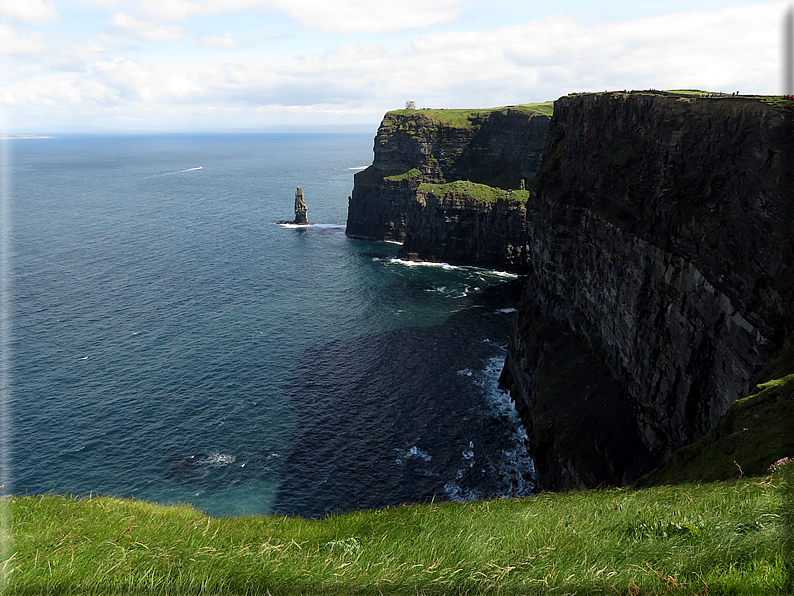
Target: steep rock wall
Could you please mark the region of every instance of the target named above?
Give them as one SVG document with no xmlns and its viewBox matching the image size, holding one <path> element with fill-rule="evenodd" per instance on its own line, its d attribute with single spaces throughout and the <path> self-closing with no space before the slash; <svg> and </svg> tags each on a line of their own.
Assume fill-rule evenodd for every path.
<svg viewBox="0 0 794 596">
<path fill-rule="evenodd" d="M 526 272 L 528 265 L 526 206 L 521 200 L 500 199 L 492 203 L 477 201 L 464 194 L 440 193 L 419 190 L 414 199 L 408 203 L 405 216 L 406 228 L 410 231 L 398 253 L 398 257 L 410 260 L 422 260 L 448 263 L 454 265 L 467 265 L 516 272 Z"/>
<path fill-rule="evenodd" d="M 564 97 L 556 102 L 551 123 L 501 112 L 456 131 L 397 114 L 387 117 L 376 138 L 374 166 L 358 175 L 348 218 L 348 234 L 402 241 L 401 256 L 505 269 L 528 273 L 502 376 L 530 433 L 541 488 L 565 489 L 629 483 L 676 449 L 709 431 L 732 402 L 747 394 L 752 374 L 783 348 L 793 343 L 794 261 L 794 103 L 778 100 L 775 105 L 759 98 L 686 96 L 651 91 Z M 537 170 L 536 147 L 540 138 L 547 138 L 540 170 L 528 183 L 533 192 L 526 202 L 503 200 L 484 203 L 454 192 L 436 193 L 426 183 L 461 179 L 516 189 Z"/>
<path fill-rule="evenodd" d="M 502 188 L 519 188 L 522 180 L 532 178 L 540 168 L 550 118 L 518 108 L 503 108 L 495 110 L 438 116 L 435 112 L 411 111 L 390 112 L 386 114 L 375 139 L 373 165 L 355 176 L 354 188 L 349 203 L 346 234 L 353 236 L 402 242 L 413 233 L 422 234 L 436 232 L 427 226 L 412 227 L 408 225 L 408 213 L 416 211 L 417 189 L 422 182 L 440 183 L 458 180 L 468 180 Z M 423 249 L 441 241 L 438 236 L 418 241 L 410 252 L 414 259 L 434 260 Z M 427 219 L 412 217 L 410 221 L 421 222 Z M 496 230 L 482 230 L 486 235 Z M 413 176 L 403 178 L 410 171 Z"/>
<path fill-rule="evenodd" d="M 732 402 L 746 394 L 752 374 L 790 339 L 792 328 L 792 230 L 794 203 L 791 126 L 780 110 L 761 101 L 739 98 L 688 98 L 634 94 L 605 94 L 557 100 L 536 198 L 528 206 L 531 270 L 525 292 L 529 304 L 520 310 L 503 375 L 529 427 L 546 428 L 545 438 L 536 432 L 533 437 L 537 459 L 579 472 L 562 478 L 556 470 L 541 466 L 541 486 L 566 489 L 591 485 L 597 480 L 615 482 L 615 476 L 582 480 L 588 471 L 576 454 L 605 450 L 598 443 L 584 449 L 579 440 L 559 441 L 570 425 L 554 410 L 554 399 L 562 399 L 559 390 L 538 400 L 551 361 L 563 350 L 532 330 L 539 322 L 552 320 L 572 342 L 584 342 L 620 388 L 604 401 L 633 411 L 633 427 L 620 429 L 630 444 L 641 444 L 655 462 L 710 430 Z M 591 397 L 586 386 L 565 393 L 567 411 L 576 412 Z M 595 415 L 588 422 L 595 427 L 611 425 L 610 417 Z"/>
</svg>

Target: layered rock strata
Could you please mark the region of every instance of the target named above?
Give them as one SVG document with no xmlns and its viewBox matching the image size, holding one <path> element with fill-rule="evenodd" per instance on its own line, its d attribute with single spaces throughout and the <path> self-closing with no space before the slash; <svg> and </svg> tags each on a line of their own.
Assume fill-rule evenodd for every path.
<svg viewBox="0 0 794 596">
<path fill-rule="evenodd" d="M 389 223 L 404 252 L 423 258 L 475 264 L 489 262 L 529 273 L 502 375 L 530 432 L 541 488 L 564 489 L 630 482 L 677 448 L 708 432 L 733 401 L 747 394 L 752 373 L 793 341 L 794 173 L 792 169 L 794 103 L 756 98 L 720 97 L 637 92 L 563 97 L 555 105 L 540 171 L 528 184 L 533 193 L 523 204 L 496 201 L 485 205 L 467 198 L 435 195 L 425 179 L 402 178 L 399 193 L 390 194 L 383 182 L 375 184 L 382 196 L 396 197 L 382 210 L 372 201 L 373 171 L 355 179 L 360 205 L 367 204 L 369 218 Z M 440 138 L 411 145 L 408 121 L 380 133 L 375 146 L 392 147 L 385 162 L 432 175 L 428 163 Z M 366 234 L 366 222 L 359 220 L 359 235 L 385 238 L 383 224 Z M 503 152 L 511 131 L 491 132 Z M 458 168 L 452 174 L 464 180 L 473 174 L 453 159 Z M 509 178 L 497 164 L 493 178 Z M 488 179 L 483 170 L 475 171 L 481 182 Z M 506 259 L 508 244 L 517 258 Z M 400 141 L 391 146 L 391 133 Z"/>
<path fill-rule="evenodd" d="M 641 445 L 655 462 L 710 430 L 732 402 L 747 394 L 751 375 L 791 340 L 794 289 L 791 276 L 794 203 L 794 179 L 792 175 L 792 127 L 783 110 L 756 99 L 730 98 L 717 99 L 635 94 L 609 94 L 557 100 L 543 168 L 537 180 L 537 195 L 528 207 L 531 270 L 524 293 L 537 309 L 521 308 L 502 378 L 523 408 L 527 425 L 548 427 L 554 436 L 570 431 L 570 423 L 538 403 L 538 388 L 556 351 L 528 330 L 540 320 L 552 320 L 569 336 L 590 346 L 618 389 L 605 403 L 622 403 L 633 412 L 633 428 L 614 429 L 631 445 Z M 535 434 L 537 458 L 566 465 L 583 452 L 604 451 L 609 462 L 616 452 L 595 440 L 588 449 L 575 440 L 562 446 Z M 545 483 L 550 489 L 590 486 L 595 482 L 559 477 L 556 470 L 545 467 Z M 577 412 L 591 396 L 586 387 L 565 395 L 569 413 Z M 591 427 L 611 425 L 608 417 L 593 417 L 584 424 Z M 620 483 L 621 471 L 601 480 Z M 551 387 L 545 398 L 563 397 Z"/>
<path fill-rule="evenodd" d="M 436 232 L 422 229 L 422 224 L 434 218 L 418 213 L 417 195 L 420 185 L 429 183 L 440 184 L 463 179 L 503 189 L 521 189 L 522 181 L 533 177 L 539 169 L 550 118 L 532 109 L 514 107 L 460 114 L 453 110 L 450 117 L 443 111 L 400 111 L 387 113 L 375 137 L 373 165 L 355 175 L 355 185 L 349 204 L 346 234 L 381 240 L 404 242 L 413 233 Z M 437 249 L 437 237 L 432 236 L 422 244 L 415 244 L 413 249 L 405 249 L 415 258 L 430 260 L 448 255 L 454 260 L 461 247 L 441 253 Z M 461 196 L 448 196 L 443 202 L 449 209 L 447 218 L 450 224 L 457 222 L 462 214 L 459 210 Z M 469 237 L 472 228 L 465 222 L 458 237 Z M 423 246 L 433 247 L 433 257 L 423 255 Z M 425 193 L 421 194 L 434 205 L 439 206 Z M 488 244 L 492 240 L 482 237 L 482 243 Z"/>
<path fill-rule="evenodd" d="M 307 207 L 305 203 L 304 194 L 301 187 L 297 187 L 296 191 L 294 208 L 295 216 L 293 223 L 297 225 L 310 225 L 307 216 Z"/>
<path fill-rule="evenodd" d="M 400 259 L 443 262 L 455 265 L 467 265 L 521 273 L 528 271 L 528 230 L 526 218 L 526 198 L 528 194 L 510 193 L 492 202 L 482 202 L 474 200 L 465 192 L 445 192 L 435 185 L 424 185 L 419 187 L 413 199 L 407 203 L 404 222 L 407 232 L 402 246 L 398 252 Z"/>
<path fill-rule="evenodd" d="M 276 223 L 282 224 L 306 226 L 311 225 L 307 216 L 307 207 L 305 203 L 304 194 L 301 187 L 297 187 L 295 195 L 294 208 L 295 217 L 294 220 L 281 220 Z"/>
</svg>

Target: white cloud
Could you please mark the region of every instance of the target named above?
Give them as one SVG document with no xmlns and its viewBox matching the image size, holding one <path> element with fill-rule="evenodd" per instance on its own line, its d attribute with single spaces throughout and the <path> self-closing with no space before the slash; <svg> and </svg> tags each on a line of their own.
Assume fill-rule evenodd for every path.
<svg viewBox="0 0 794 596">
<path fill-rule="evenodd" d="M 106 0 L 92 0 L 96 4 L 126 7 L 123 12 L 134 14 L 152 23 L 175 23 L 202 16 L 241 14 L 246 12 L 271 13 L 276 12 L 285 14 L 297 20 L 305 26 L 335 33 L 382 32 L 424 28 L 452 21 L 460 15 L 461 0 L 403 0 L 399 2 L 383 0 L 339 0 L 332 2 L 324 0 L 119 0 L 114 2 Z"/>
<path fill-rule="evenodd" d="M 4 86 L 2 95 L 4 103 L 9 106 L 25 104 L 38 104 L 57 105 L 65 99 L 70 102 L 79 101 L 80 91 L 75 82 L 61 76 L 51 74 L 47 74 L 33 79 L 14 83 Z"/>
<path fill-rule="evenodd" d="M 83 71 L 89 63 L 105 53 L 106 49 L 92 41 L 86 41 L 76 37 L 60 33 L 22 32 L 6 25 L 0 25 L 0 47 L 3 51 L 4 83 L 15 81 L 23 81 L 43 74 L 62 71 L 75 72 Z"/>
<path fill-rule="evenodd" d="M 96 80 L 105 86 L 118 92 L 119 99 L 129 101 L 133 103 L 173 103 L 202 91 L 192 76 L 153 67 L 142 62 L 123 58 L 119 58 L 112 61 L 99 61 L 94 64 L 93 70 L 96 76 Z"/>
<path fill-rule="evenodd" d="M 295 37 L 292 35 L 284 35 L 260 37 L 249 39 L 240 39 L 232 37 L 228 32 L 221 35 L 206 36 L 202 37 L 195 36 L 196 42 L 203 49 L 214 51 L 233 51 L 251 47 L 258 44 L 286 38 Z"/>
<path fill-rule="evenodd" d="M 158 43 L 169 42 L 179 40 L 184 38 L 185 34 L 181 27 L 176 25 L 166 25 L 147 22 L 139 20 L 123 12 L 114 15 L 108 25 L 119 34 L 135 37 Z"/>
<path fill-rule="evenodd" d="M 6 56 L 10 56 L 24 54 L 34 54 L 42 51 L 47 47 L 47 43 L 43 36 L 39 33 L 28 34 L 26 35 L 21 34 L 11 27 L 0 24 L 0 46 L 3 52 Z"/>
<path fill-rule="evenodd" d="M 506 35 L 505 54 L 517 67 L 531 69 L 555 79 L 555 70 L 581 75 L 582 86 L 597 89 L 609 87 L 647 87 L 668 88 L 680 85 L 720 88 L 738 85 L 751 86 L 758 91 L 774 92 L 779 44 L 779 24 L 783 3 L 770 5 L 668 14 L 627 21 L 585 27 L 569 17 L 557 17 L 514 28 Z"/>
<path fill-rule="evenodd" d="M 420 105 L 436 107 L 485 107 L 554 99 L 570 91 L 585 90 L 698 87 L 713 90 L 773 93 L 778 90 L 779 22 L 786 3 L 670 14 L 631 20 L 586 25 L 573 17 L 561 15 L 491 31 L 451 32 L 418 36 L 394 49 L 373 43 L 342 45 L 310 56 L 276 61 L 259 52 L 236 52 L 233 62 L 227 58 L 192 57 L 172 52 L 141 58 L 124 46 L 64 43 L 62 38 L 21 35 L 8 28 L 0 28 L 0 38 L 18 49 L 15 84 L 3 92 L 3 101 L 22 110 L 27 106 L 50 104 L 54 112 L 85 108 L 85 118 L 114 114 L 138 121 L 156 117 L 163 127 L 174 126 L 197 114 L 219 127 L 229 124 L 256 126 L 269 117 L 321 120 L 326 119 L 379 118 L 385 110 L 400 107 L 406 99 L 416 99 Z M 181 29 L 117 13 L 113 20 L 115 27 L 139 38 L 163 41 L 188 37 Z M 205 48 L 236 51 L 252 43 L 228 34 L 210 34 L 198 42 Z M 46 57 L 65 52 L 76 59 L 59 67 L 66 72 L 55 75 Z M 187 2 L 175 1 L 168 10 L 175 11 Z"/>
<path fill-rule="evenodd" d="M 227 50 L 236 50 L 244 47 L 244 44 L 232 38 L 229 33 L 224 33 L 226 34 L 215 36 L 208 36 L 200 39 L 199 44 L 202 48 L 213 50 L 218 50 L 222 51 Z"/>
<path fill-rule="evenodd" d="M 273 7 L 297 19 L 307 26 L 338 33 L 371 32 L 381 32 L 423 28 L 452 21 L 460 15 L 457 0 L 403 0 L 398 2 L 386 0 L 344 0 L 337 2 L 330 2 L 326 0 L 270 0 Z"/>
<path fill-rule="evenodd" d="M 32 24 L 40 24 L 57 22 L 60 18 L 55 8 L 52 3 L 41 0 L 0 0 L 0 15 L 4 18 L 8 18 Z"/>
</svg>

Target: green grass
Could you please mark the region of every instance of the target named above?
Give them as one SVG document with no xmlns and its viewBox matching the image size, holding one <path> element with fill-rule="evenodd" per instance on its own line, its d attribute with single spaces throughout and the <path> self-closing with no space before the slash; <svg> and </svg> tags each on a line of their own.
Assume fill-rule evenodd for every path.
<svg viewBox="0 0 794 596">
<path fill-rule="evenodd" d="M 500 199 L 515 201 L 526 202 L 530 195 L 529 191 L 516 190 L 510 191 L 482 184 L 475 183 L 468 181 L 460 180 L 443 184 L 424 183 L 419 184 L 418 194 L 432 195 L 440 198 L 450 196 L 461 196 L 482 203 L 493 203 Z"/>
<path fill-rule="evenodd" d="M 691 95 L 701 95 L 699 96 L 707 95 L 711 93 L 719 93 L 717 92 L 708 91 L 693 89 L 685 89 L 683 90 L 672 90 L 666 91 L 669 93 Z"/>
<path fill-rule="evenodd" d="M 390 181 L 399 181 L 409 179 L 416 178 L 422 175 L 420 170 L 417 168 L 413 168 L 406 172 L 387 176 L 384 177 L 385 180 Z"/>
<path fill-rule="evenodd" d="M 785 457 L 794 457 L 794 345 L 783 352 L 779 357 L 765 365 L 755 380 L 756 387 L 752 395 L 734 402 L 712 431 L 694 442 L 678 450 L 658 468 L 638 481 L 637 486 L 645 486 L 686 482 L 708 482 L 733 478 L 740 472 L 750 477 L 764 474 L 774 462 Z"/>
<path fill-rule="evenodd" d="M 494 112 L 505 112 L 509 110 L 521 111 L 529 115 L 540 115 L 551 116 L 553 112 L 553 101 L 534 103 L 483 109 L 462 109 L 394 110 L 387 113 L 384 118 L 382 126 L 400 128 L 393 121 L 409 119 L 421 121 L 428 125 L 442 125 L 455 128 L 471 128 L 477 121 L 487 117 Z"/>
<path fill-rule="evenodd" d="M 789 120 L 794 116 L 794 100 L 788 99 L 782 96 L 770 96 L 762 98 L 762 101 L 776 108 L 784 119 Z"/>
<path fill-rule="evenodd" d="M 546 101 L 548 102 L 543 102 L 524 104 L 514 106 L 510 106 L 510 109 L 515 109 L 523 111 L 533 115 L 540 115 L 553 116 L 553 111 L 554 101 Z M 499 109 L 505 109 L 504 107 Z"/>
<path fill-rule="evenodd" d="M 339 515 L 320 520 L 276 517 L 211 518 L 188 506 L 161 506 L 145 502 L 104 497 L 87 499 L 37 495 L 11 499 L 14 538 L 6 565 L 9 594 L 414 594 L 670 594 L 781 594 L 786 580 L 780 478 L 770 477 L 706 485 L 687 485 L 640 490 L 616 489 L 560 494 L 545 493 L 530 499 L 416 505 Z"/>
</svg>

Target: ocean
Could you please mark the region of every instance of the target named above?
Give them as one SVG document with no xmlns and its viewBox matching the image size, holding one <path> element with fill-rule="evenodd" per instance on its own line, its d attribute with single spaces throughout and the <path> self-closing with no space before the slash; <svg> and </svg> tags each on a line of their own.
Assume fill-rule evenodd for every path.
<svg viewBox="0 0 794 596">
<path fill-rule="evenodd" d="M 433 500 L 505 497 L 530 495 L 535 485 L 524 431 L 508 397 L 497 385 L 521 280 L 507 273 L 399 261 L 395 244 L 346 237 L 344 227 L 354 174 L 372 162 L 372 134 L 286 134 L 214 134 L 104 135 L 5 140 L 10 172 L 11 356 L 11 477 L 4 490 L 9 494 L 105 494 L 169 503 L 190 503 L 211 515 L 287 514 L 317 517 L 335 512 Z M 311 226 L 300 228 L 276 223 L 292 219 L 295 187 L 303 187 Z"/>
</svg>

